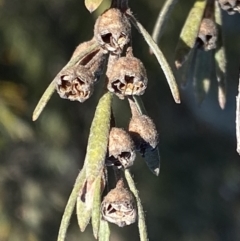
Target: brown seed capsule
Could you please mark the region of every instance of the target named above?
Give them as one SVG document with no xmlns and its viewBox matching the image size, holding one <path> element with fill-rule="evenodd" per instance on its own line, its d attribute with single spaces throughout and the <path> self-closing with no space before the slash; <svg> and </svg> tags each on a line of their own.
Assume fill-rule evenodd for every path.
<svg viewBox="0 0 240 241">
<path fill-rule="evenodd" d="M 150 151 L 155 149 L 158 143 L 158 135 L 155 124 L 153 122 L 148 116 L 144 115 L 136 115 L 135 117 L 134 115 L 130 121 L 128 130 L 135 144 L 138 151 L 144 156 L 145 152 L 150 150 Z"/>
<path fill-rule="evenodd" d="M 132 166 L 136 156 L 134 143 L 133 142 L 129 134 L 124 130 L 120 128 L 113 127 L 110 131 L 109 137 L 108 152 L 108 156 L 106 161 L 106 165 L 111 166 L 115 166 L 119 168 L 124 167 L 122 168 L 127 168 L 131 166 Z"/>
<path fill-rule="evenodd" d="M 147 84 L 148 81 L 146 71 L 144 66 L 140 60 L 134 57 L 120 57 L 111 68 L 107 70 L 108 83 L 107 87 L 109 91 L 115 93 L 120 99 L 124 99 L 125 96 L 134 95 L 140 95 L 144 94 Z"/>
<path fill-rule="evenodd" d="M 136 220 L 137 214 L 135 205 L 135 201 L 132 194 L 125 188 L 122 180 L 119 180 L 117 184 L 116 188 L 113 189 L 105 196 L 103 201 L 101 205 L 101 211 L 103 219 L 109 222 L 114 223 L 120 227 L 125 227 L 123 226 L 129 225 L 135 222 Z"/>
<path fill-rule="evenodd" d="M 239 12 L 240 14 L 240 0 L 218 0 L 219 3 L 222 9 L 228 12 L 229 15 L 232 15 L 236 13 L 237 12 Z"/>
<path fill-rule="evenodd" d="M 217 34 L 217 28 L 215 23 L 212 19 L 204 18 L 201 23 L 199 31 L 198 36 L 197 42 L 199 43 L 199 47 L 204 49 L 206 51 L 211 50 L 216 48 Z"/>
<path fill-rule="evenodd" d="M 131 34 L 131 27 L 130 23 L 128 19 L 119 9 L 115 8 L 111 8 L 107 10 L 100 16 L 99 16 L 95 24 L 94 31 L 94 35 L 100 46 L 107 51 L 111 52 L 115 54 L 119 54 L 123 52 L 124 46 L 129 43 Z"/>
<path fill-rule="evenodd" d="M 94 77 L 90 71 L 83 66 L 78 66 L 76 67 L 71 68 L 64 70 L 66 71 L 62 71 L 56 83 L 56 89 L 61 98 L 68 99 L 72 101 L 76 101 L 83 102 L 89 98 L 92 95 L 93 91 L 93 87 Z"/>
</svg>

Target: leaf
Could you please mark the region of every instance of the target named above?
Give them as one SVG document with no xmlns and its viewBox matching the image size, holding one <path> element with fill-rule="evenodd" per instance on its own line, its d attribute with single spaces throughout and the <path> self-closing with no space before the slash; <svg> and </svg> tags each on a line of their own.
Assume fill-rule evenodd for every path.
<svg viewBox="0 0 240 241">
<path fill-rule="evenodd" d="M 47 88 L 39 101 L 33 113 L 32 120 L 35 121 L 36 121 L 45 107 L 47 103 L 51 97 L 54 92 L 55 88 L 55 83 L 57 79 L 58 79 L 62 72 L 63 71 L 64 71 L 68 68 L 73 66 L 77 63 L 88 54 L 94 51 L 99 47 L 96 41 L 92 41 L 92 45 L 89 46 L 89 48 L 70 59 L 70 60 L 62 69 L 56 76 Z"/>
<path fill-rule="evenodd" d="M 14 140 L 18 140 L 29 141 L 33 139 L 34 135 L 33 131 L 30 126 L 26 122 L 21 119 L 11 111 L 11 110 L 1 98 L 0 100 L 0 127 L 3 126 L 3 129 L 6 133 L 8 135 Z"/>
<path fill-rule="evenodd" d="M 85 189 L 85 185 L 83 185 L 81 189 L 82 189 L 81 191 L 79 190 L 77 199 L 77 203 L 76 207 L 77 215 L 78 224 L 81 231 L 82 232 L 84 232 L 86 228 L 90 221 L 91 215 L 91 210 L 88 210 L 86 207 L 86 203 L 81 200 L 81 197 L 86 190 L 83 189 Z M 84 170 L 82 170 L 84 176 L 84 180 L 86 180 L 86 171 Z"/>
<path fill-rule="evenodd" d="M 63 214 L 59 230 L 57 241 L 64 241 L 66 236 L 67 229 L 74 209 L 75 207 L 76 202 L 79 195 L 79 192 L 83 187 L 86 180 L 85 179 L 85 167 L 83 167 L 83 168 L 79 173 L 76 180 L 73 188 L 69 198 Z"/>
<path fill-rule="evenodd" d="M 109 241 L 110 239 L 110 231 L 108 222 L 102 219 L 100 221 L 99 236 L 99 241 Z"/>
<path fill-rule="evenodd" d="M 154 28 L 152 36 L 153 40 L 157 43 L 158 43 L 164 31 L 167 20 L 168 20 L 171 13 L 173 9 L 173 8 L 178 1 L 179 0 L 166 0 L 166 1 L 163 6 L 159 14 L 156 22 Z M 151 53 L 151 48 L 150 51 Z"/>
<path fill-rule="evenodd" d="M 177 68 L 180 68 L 182 65 L 187 59 L 189 55 L 195 44 L 201 22 L 204 12 L 207 1 L 205 0 L 196 0 L 192 8 L 189 13 L 181 32 L 179 41 L 176 48 L 175 60 L 175 64 Z"/>
<path fill-rule="evenodd" d="M 112 95 L 110 92 L 106 92 L 101 98 L 98 103 L 92 123 L 90 130 L 86 155 L 85 160 L 86 169 L 87 187 L 87 200 L 86 202 L 89 207 L 92 205 L 92 195 L 90 194 L 94 192 L 94 187 L 96 179 L 101 173 L 104 167 L 108 143 L 108 139 L 110 127 L 111 109 Z"/>
<path fill-rule="evenodd" d="M 101 185 L 102 175 L 101 175 L 97 177 L 95 189 L 93 200 L 92 217 L 92 223 L 93 233 L 95 238 L 98 239 L 99 228 L 100 222 L 101 212 L 100 214 L 101 200 Z"/>
<path fill-rule="evenodd" d="M 215 2 L 215 19 L 218 29 L 218 35 L 217 48 L 215 51 L 215 65 L 216 73 L 218 84 L 218 101 L 221 108 L 223 109 L 225 108 L 226 100 L 227 87 L 226 72 L 226 62 L 227 64 L 225 50 L 222 33 L 222 17 L 221 10 L 219 6 L 218 2 Z"/>
<path fill-rule="evenodd" d="M 197 51 L 196 56 L 193 83 L 194 91 L 197 102 L 200 106 L 205 97 L 209 91 L 211 82 L 211 71 L 212 65 L 213 51 L 204 51 L 197 49 L 195 50 Z"/>
<path fill-rule="evenodd" d="M 89 12 L 91 13 L 97 9 L 99 7 L 103 0 L 85 0 L 85 5 Z"/>
<path fill-rule="evenodd" d="M 55 79 L 54 79 L 47 88 L 39 101 L 33 113 L 32 120 L 35 121 L 36 121 L 41 113 L 45 107 L 47 103 L 51 97 L 55 90 Z"/>
<path fill-rule="evenodd" d="M 132 23 L 136 28 L 143 36 L 145 40 L 149 46 L 152 50 L 156 57 L 165 75 L 169 85 L 174 99 L 176 103 L 180 103 L 180 97 L 178 87 L 175 78 L 169 65 L 163 54 L 151 37 L 147 31 L 145 29 L 135 18 L 130 11 L 127 11 L 127 15 L 131 21 Z"/>
<path fill-rule="evenodd" d="M 148 241 L 147 232 L 146 224 L 145 220 L 144 213 L 140 198 L 134 182 L 131 175 L 129 170 L 127 168 L 125 171 L 125 176 L 129 187 L 131 191 L 135 197 L 137 203 L 138 217 L 138 225 L 140 237 L 140 241 Z"/>
<path fill-rule="evenodd" d="M 157 148 L 151 151 L 146 151 L 144 157 L 145 160 L 147 165 L 152 172 L 157 176 L 159 175 L 160 171 L 160 160 L 159 149 L 157 146 Z"/>
</svg>

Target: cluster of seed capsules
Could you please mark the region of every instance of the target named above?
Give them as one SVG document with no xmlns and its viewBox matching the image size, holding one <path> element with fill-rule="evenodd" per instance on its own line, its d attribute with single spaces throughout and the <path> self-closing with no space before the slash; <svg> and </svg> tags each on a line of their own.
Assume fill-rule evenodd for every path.
<svg viewBox="0 0 240 241">
<path fill-rule="evenodd" d="M 132 97 L 135 95 L 142 95 L 145 91 L 148 81 L 146 71 L 144 65 L 138 58 L 134 57 L 131 45 L 131 25 L 123 9 L 112 7 L 98 17 L 95 24 L 93 37 L 90 41 L 82 43 L 78 46 L 73 54 L 72 59 L 74 58 L 92 46 L 96 45 L 96 47 L 72 66 L 63 70 L 57 79 L 55 87 L 60 97 L 74 101 L 84 102 L 92 95 L 95 85 L 98 81 L 103 73 L 105 66 L 107 66 L 106 75 L 106 84 L 108 91 L 116 95 L 121 99 L 128 98 L 132 113 L 132 117 L 127 130 L 113 126 L 111 127 L 109 135 L 108 148 L 106 159 L 106 166 L 111 166 L 118 171 L 123 170 L 132 166 L 136 157 L 136 151 L 138 151 L 144 156 L 146 152 L 154 150 L 158 143 L 158 135 L 154 122 L 146 115 L 140 113 Z M 109 192 L 104 198 L 101 205 L 102 218 L 109 222 L 114 223 L 121 227 L 135 222 L 137 215 L 135 201 L 131 192 L 126 188 L 122 176 L 116 182 L 116 187 Z"/>
</svg>

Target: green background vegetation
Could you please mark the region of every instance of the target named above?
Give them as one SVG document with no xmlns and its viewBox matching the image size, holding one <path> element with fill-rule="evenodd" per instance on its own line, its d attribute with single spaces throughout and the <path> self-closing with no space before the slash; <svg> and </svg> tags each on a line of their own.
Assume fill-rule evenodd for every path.
<svg viewBox="0 0 240 241">
<path fill-rule="evenodd" d="M 63 100 L 55 93 L 37 122 L 33 123 L 31 117 L 34 108 L 45 89 L 58 72 L 67 62 L 78 43 L 91 39 L 95 19 L 101 10 L 91 15 L 84 6 L 83 0 L 34 0 L 0 0 L 0 241 L 16 241 L 20 240 L 33 241 L 56 241 L 58 229 L 65 205 L 77 175 L 83 164 L 90 124 L 101 92 L 101 84 L 96 85 L 95 92 L 91 99 L 82 104 Z M 148 72 L 149 84 L 143 99 L 149 114 L 154 120 L 159 131 L 161 162 L 161 172 L 158 178 L 152 175 L 139 156 L 132 170 L 144 206 L 150 241 L 235 241 L 240 240 L 240 158 L 236 152 L 235 123 L 235 98 L 237 94 L 240 42 L 240 15 L 230 16 L 224 14 L 224 30 L 228 62 L 228 95 L 226 108 L 222 111 L 218 105 L 216 80 L 213 79 L 210 92 L 200 108 L 195 101 L 191 84 L 181 91 L 182 105 L 175 104 L 164 76 L 154 56 L 149 55 L 147 45 L 139 34 L 133 29 L 133 47 L 135 55 L 143 61 Z M 172 65 L 174 52 L 182 26 L 193 1 L 180 0 L 171 16 L 160 46 Z M 163 1 L 130 0 L 130 6 L 138 20 L 151 32 Z M 121 228 L 112 225 L 112 240 L 117 241 L 130 240 L 139 241 L 137 225 Z M 83 234 L 77 228 L 76 217 L 73 216 L 66 240 L 94 240 L 89 227 Z M 123 127 L 127 125 L 130 115 L 127 102 L 115 100 L 115 111 L 119 125 Z"/>
</svg>

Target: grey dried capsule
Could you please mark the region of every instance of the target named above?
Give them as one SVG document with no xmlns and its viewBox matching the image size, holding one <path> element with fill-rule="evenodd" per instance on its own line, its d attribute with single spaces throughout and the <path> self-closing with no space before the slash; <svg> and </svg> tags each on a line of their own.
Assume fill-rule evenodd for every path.
<svg viewBox="0 0 240 241">
<path fill-rule="evenodd" d="M 124 130 L 120 128 L 113 127 L 110 131 L 109 137 L 108 152 L 108 156 L 106 161 L 106 165 L 111 166 L 115 166 L 119 168 L 124 167 L 122 168 L 127 168 L 133 165 L 134 161 L 136 157 L 135 148 L 134 144 L 129 134 Z"/>
<path fill-rule="evenodd" d="M 215 23 L 212 19 L 206 18 L 204 18 L 201 23 L 199 31 L 198 36 L 197 42 L 199 43 L 199 47 L 204 49 L 206 51 L 211 50 L 216 48 L 217 34 L 217 28 Z"/>
<path fill-rule="evenodd" d="M 236 13 L 236 12 L 240 13 L 240 0 L 218 0 L 219 3 L 222 9 L 228 12 L 229 15 L 232 15 Z"/>
<path fill-rule="evenodd" d="M 56 83 L 56 89 L 61 98 L 68 99 L 72 101 L 76 101 L 83 102 L 86 100 L 92 95 L 93 91 L 93 87 L 94 77 L 90 71 L 83 66 L 78 66 L 71 68 L 67 69 L 61 73 Z"/>
<path fill-rule="evenodd" d="M 158 135 L 155 124 L 154 123 L 148 116 L 144 115 L 136 115 L 131 118 L 128 129 L 131 136 L 135 144 L 138 151 L 144 156 L 144 155 L 146 151 L 150 151 L 155 149 L 158 143 Z"/>
<path fill-rule="evenodd" d="M 135 201 L 133 195 L 125 188 L 122 180 L 119 180 L 117 184 L 116 188 L 113 189 L 105 196 L 103 201 L 101 205 L 101 211 L 103 219 L 107 221 L 115 224 L 121 227 L 134 223 L 136 220 L 137 215 Z"/>
<path fill-rule="evenodd" d="M 111 52 L 115 54 L 121 54 L 125 46 L 129 43 L 131 36 L 131 26 L 129 21 L 125 14 L 122 13 L 119 9 L 115 8 L 111 8 L 107 10 L 103 13 L 103 14 L 99 16 L 95 24 L 94 31 L 94 35 L 100 46 L 107 51 Z"/>
<path fill-rule="evenodd" d="M 109 91 L 115 93 L 119 98 L 124 99 L 125 96 L 134 95 L 143 95 L 147 86 L 148 79 L 147 78 L 146 70 L 144 66 L 140 60 L 134 57 L 120 57 L 114 64 L 111 68 L 107 70 L 108 83 L 107 87 Z"/>
</svg>

